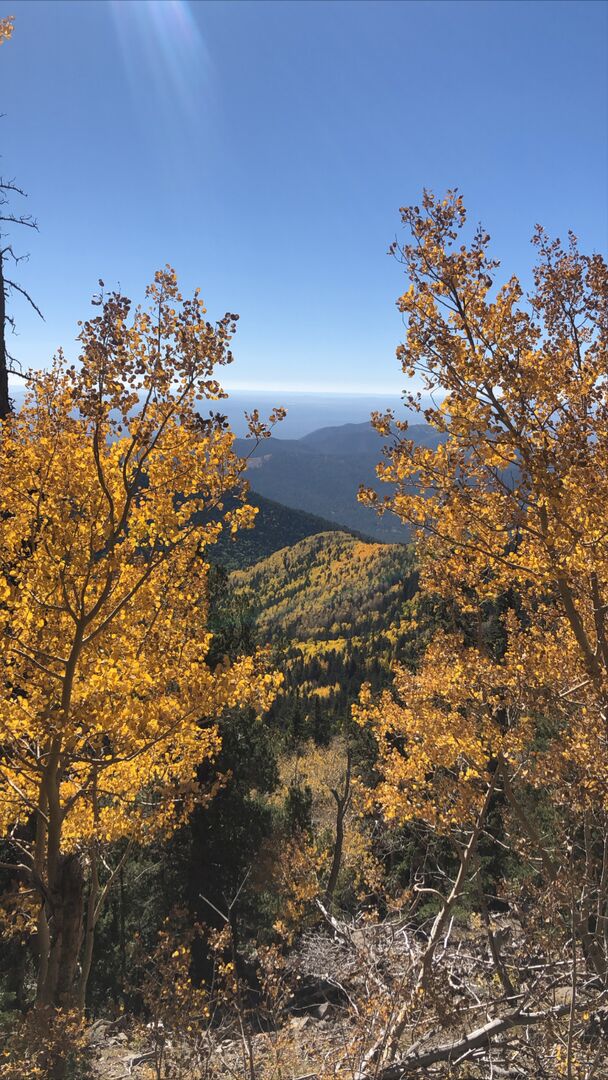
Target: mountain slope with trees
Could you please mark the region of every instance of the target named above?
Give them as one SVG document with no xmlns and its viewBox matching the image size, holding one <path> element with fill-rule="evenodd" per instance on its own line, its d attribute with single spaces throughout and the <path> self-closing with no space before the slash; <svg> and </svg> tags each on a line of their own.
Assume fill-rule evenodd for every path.
<svg viewBox="0 0 608 1080">
<path fill-rule="evenodd" d="M 310 736 L 323 743 L 348 716 L 348 710 L 364 680 L 379 688 L 389 683 L 391 666 L 396 657 L 405 658 L 411 638 L 408 605 L 418 587 L 411 547 L 367 542 L 347 533 L 332 531 L 314 535 L 275 553 L 246 569 L 234 571 L 230 576 L 230 589 L 248 612 L 260 643 L 271 645 L 285 678 L 284 688 L 272 708 L 272 715 L 297 738 Z"/>
<path fill-rule="evenodd" d="M 376 628 L 385 630 L 399 617 L 404 575 L 409 579 L 412 573 L 412 555 L 408 547 L 366 542 L 344 532 L 325 532 L 305 538 L 293 546 L 284 548 L 246 570 L 232 573 L 232 582 L 236 590 L 249 598 L 257 618 L 260 633 L 269 640 L 284 637 L 293 640 L 335 641 L 360 636 Z"/>
</svg>

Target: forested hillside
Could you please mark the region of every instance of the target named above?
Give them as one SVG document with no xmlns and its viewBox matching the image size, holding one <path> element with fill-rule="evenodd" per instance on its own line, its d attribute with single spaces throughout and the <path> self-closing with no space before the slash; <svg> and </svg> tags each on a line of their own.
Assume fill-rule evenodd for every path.
<svg viewBox="0 0 608 1080">
<path fill-rule="evenodd" d="M 260 632 L 267 641 L 283 637 L 295 642 L 313 640 L 332 643 L 355 639 L 374 631 L 389 632 L 402 613 L 404 578 L 408 578 L 408 591 L 411 586 L 412 560 L 410 549 L 402 545 L 390 545 L 364 542 L 344 532 L 323 532 L 284 548 L 246 570 L 232 572 L 231 579 L 235 589 L 249 600 L 256 615 Z"/>
<path fill-rule="evenodd" d="M 414 596 L 416 581 L 412 550 L 405 546 L 365 542 L 344 532 L 322 532 L 279 551 L 247 569 L 231 573 L 230 584 L 235 594 L 249 611 L 260 642 L 272 645 L 285 679 L 284 689 L 271 709 L 274 717 L 281 719 L 282 726 L 300 736 L 307 734 L 325 742 L 341 720 L 347 719 L 349 703 L 355 699 L 362 682 L 368 680 L 377 687 L 388 683 L 392 661 L 403 657 L 411 638 L 411 624 L 408 614 L 408 602 Z"/>
</svg>

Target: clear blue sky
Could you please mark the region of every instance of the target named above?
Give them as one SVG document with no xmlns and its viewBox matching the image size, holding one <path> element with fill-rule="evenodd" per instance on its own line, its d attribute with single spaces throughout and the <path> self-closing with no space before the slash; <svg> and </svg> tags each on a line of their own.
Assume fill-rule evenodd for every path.
<svg viewBox="0 0 608 1080">
<path fill-rule="evenodd" d="M 399 391 L 403 382 L 393 353 L 402 329 L 393 302 L 404 286 L 398 267 L 385 253 L 399 227 L 398 206 L 418 200 L 422 187 L 460 186 L 474 219 L 483 219 L 506 269 L 525 275 L 532 257 L 528 239 L 537 220 L 561 235 L 571 226 L 587 248 L 606 249 L 608 237 L 608 6 L 600 0 L 570 2 L 502 0 L 407 2 L 201 2 L 142 0 L 1 3 L 0 14 L 15 14 L 15 38 L 0 49 L 1 169 L 29 190 L 28 207 L 40 222 L 40 233 L 18 242 L 32 254 L 21 275 L 47 316 L 40 326 L 22 310 L 15 350 L 25 361 L 43 365 L 59 343 L 73 356 L 75 322 L 85 315 L 99 276 L 137 298 L 154 269 L 168 261 L 175 266 L 186 291 L 200 284 L 213 317 L 229 310 L 241 313 L 235 363 L 225 381 L 235 387 Z"/>
</svg>

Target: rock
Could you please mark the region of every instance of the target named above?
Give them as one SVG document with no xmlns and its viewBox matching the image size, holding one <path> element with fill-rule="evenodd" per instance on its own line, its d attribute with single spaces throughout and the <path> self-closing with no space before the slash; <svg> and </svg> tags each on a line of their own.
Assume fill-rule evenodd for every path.
<svg viewBox="0 0 608 1080">
<path fill-rule="evenodd" d="M 290 1009 L 296 1013 L 316 1007 L 328 1002 L 338 1005 L 346 1003 L 347 999 L 343 990 L 335 983 L 321 976 L 315 977 L 305 977 L 295 990 Z"/>
<path fill-rule="evenodd" d="M 309 1015 L 315 1019 L 320 1020 L 324 1020 L 327 1016 L 331 1008 L 330 1003 L 326 1001 L 322 1003 L 310 1011 Z"/>
<path fill-rule="evenodd" d="M 293 1029 L 297 1030 L 301 1030 L 305 1028 L 311 1022 L 311 1018 L 310 1014 L 303 1016 L 295 1016 L 291 1018 L 289 1022 L 289 1026 Z"/>
<path fill-rule="evenodd" d="M 88 1030 L 86 1038 L 89 1045 L 93 1046 L 102 1044 L 107 1041 L 108 1032 L 111 1026 L 111 1021 L 100 1019 L 92 1024 Z"/>
</svg>

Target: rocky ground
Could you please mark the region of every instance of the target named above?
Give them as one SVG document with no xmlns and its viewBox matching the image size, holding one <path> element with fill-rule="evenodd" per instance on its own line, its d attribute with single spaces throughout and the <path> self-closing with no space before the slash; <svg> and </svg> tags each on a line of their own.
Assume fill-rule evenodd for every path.
<svg viewBox="0 0 608 1080">
<path fill-rule="evenodd" d="M 232 1037 L 217 1040 L 201 1049 L 200 1057 L 196 1064 L 188 1061 L 190 1052 L 186 1044 L 180 1045 L 179 1036 L 167 1035 L 164 1051 L 164 1075 L 180 1080 L 212 1080 L 222 1077 L 240 1080 L 251 1075 L 252 1057 L 257 1077 L 288 1076 L 304 1079 L 324 1061 L 328 1063 L 335 1059 L 341 1024 L 333 1009 L 331 1017 L 322 1007 L 312 1015 L 293 1016 L 279 1032 L 262 1032 L 253 1036 L 248 1048 L 235 1032 Z M 105 1080 L 146 1080 L 157 1076 L 154 1041 L 148 1032 L 133 1032 L 122 1023 L 99 1020 L 90 1028 L 89 1039 L 93 1077 Z M 281 1067 L 277 1062 L 280 1053 Z"/>
</svg>

